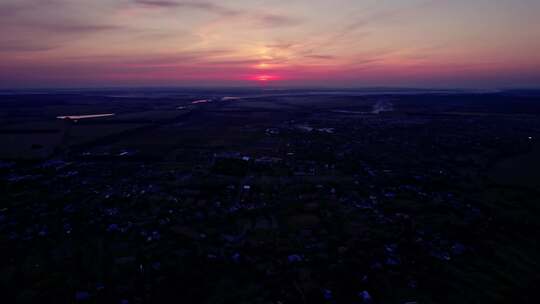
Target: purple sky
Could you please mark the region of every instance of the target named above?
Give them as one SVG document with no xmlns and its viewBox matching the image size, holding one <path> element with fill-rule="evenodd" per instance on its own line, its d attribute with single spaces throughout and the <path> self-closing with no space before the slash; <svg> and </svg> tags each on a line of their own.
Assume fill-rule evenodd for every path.
<svg viewBox="0 0 540 304">
<path fill-rule="evenodd" d="M 265 83 L 281 86 L 330 86 L 351 87 L 374 86 L 464 87 L 480 88 L 540 86 L 540 0 L 454 0 L 450 1 L 392 0 L 204 0 L 200 1 L 146 0 L 0 0 L 0 87 L 149 86 L 256 86 Z"/>
</svg>

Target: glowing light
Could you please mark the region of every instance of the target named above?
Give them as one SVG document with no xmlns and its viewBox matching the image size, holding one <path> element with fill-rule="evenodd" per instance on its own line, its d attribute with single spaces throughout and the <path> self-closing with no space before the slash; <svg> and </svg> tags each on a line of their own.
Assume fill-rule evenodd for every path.
<svg viewBox="0 0 540 304">
<path fill-rule="evenodd" d="M 267 83 L 273 81 L 279 80 L 283 79 L 281 77 L 277 75 L 267 74 L 254 74 L 256 75 L 252 75 L 247 78 L 248 80 L 257 82 L 262 83 Z"/>
<path fill-rule="evenodd" d="M 257 68 L 261 69 L 265 69 L 269 68 L 269 65 L 266 63 L 261 63 L 257 65 Z"/>
<path fill-rule="evenodd" d="M 262 82 L 266 82 L 274 80 L 278 79 L 277 78 L 277 77 L 273 75 L 257 75 L 256 77 L 255 75 L 255 80 Z"/>
</svg>

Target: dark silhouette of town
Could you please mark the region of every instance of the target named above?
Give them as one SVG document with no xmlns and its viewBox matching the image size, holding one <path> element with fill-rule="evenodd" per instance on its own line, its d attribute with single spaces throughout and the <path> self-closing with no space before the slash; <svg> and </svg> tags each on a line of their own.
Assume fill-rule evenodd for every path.
<svg viewBox="0 0 540 304">
<path fill-rule="evenodd" d="M 539 277 L 540 169 L 540 92 L 531 90 L 480 92 L 449 90 L 391 89 L 336 90 L 274 89 L 118 89 L 3 91 L 0 97 L 0 288 L 5 303 L 485 303 L 533 303 Z"/>
</svg>

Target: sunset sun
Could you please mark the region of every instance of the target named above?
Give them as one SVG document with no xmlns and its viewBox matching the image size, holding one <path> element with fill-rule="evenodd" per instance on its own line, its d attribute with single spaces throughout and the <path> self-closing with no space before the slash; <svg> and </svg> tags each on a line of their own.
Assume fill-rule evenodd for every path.
<svg viewBox="0 0 540 304">
<path fill-rule="evenodd" d="M 275 75 L 263 74 L 261 75 L 256 75 L 251 79 L 259 82 L 264 83 L 274 81 L 279 79 L 279 77 Z"/>
</svg>

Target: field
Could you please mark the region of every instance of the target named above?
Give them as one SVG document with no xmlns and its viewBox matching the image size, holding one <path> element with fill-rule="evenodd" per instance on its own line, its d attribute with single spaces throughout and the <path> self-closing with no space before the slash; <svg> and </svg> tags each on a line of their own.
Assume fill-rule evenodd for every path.
<svg viewBox="0 0 540 304">
<path fill-rule="evenodd" d="M 497 163 L 492 170 L 491 174 L 494 181 L 499 184 L 517 187 L 529 187 L 535 189 L 540 189 L 540 148 L 537 144 L 530 153 L 529 152 L 523 155 L 513 156 L 502 160 Z"/>
</svg>

